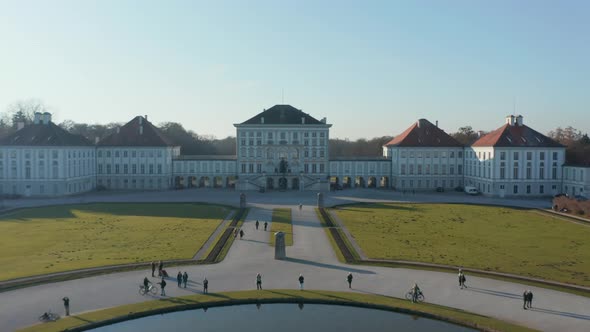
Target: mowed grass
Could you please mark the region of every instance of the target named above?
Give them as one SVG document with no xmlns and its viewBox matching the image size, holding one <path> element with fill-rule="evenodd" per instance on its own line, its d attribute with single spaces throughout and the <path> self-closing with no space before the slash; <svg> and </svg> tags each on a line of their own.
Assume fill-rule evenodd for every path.
<svg viewBox="0 0 590 332">
<path fill-rule="evenodd" d="M 157 260 L 180 259 L 192 258 L 231 209 L 225 206 L 187 203 L 177 204 L 129 204 L 107 203 L 77 205 L 55 206 L 20 210 L 0 217 L 0 242 L 2 246 L 0 253 L 0 280 L 92 267 Z"/>
<path fill-rule="evenodd" d="M 250 303 L 273 303 L 289 302 L 322 303 L 336 302 L 340 304 L 354 304 L 362 306 L 378 307 L 378 309 L 396 311 L 408 314 L 431 315 L 437 318 L 493 331 L 528 332 L 535 330 L 489 317 L 438 305 L 426 303 L 416 304 L 406 300 L 380 295 L 364 294 L 348 292 L 317 291 L 307 290 L 303 292 L 296 290 L 265 290 L 263 291 L 247 291 L 201 294 L 143 302 L 89 312 L 63 318 L 51 323 L 38 324 L 17 331 L 20 332 L 56 332 L 80 327 L 90 323 L 103 321 L 117 317 L 127 317 L 132 314 L 137 315 L 142 313 L 155 315 L 158 310 L 167 310 L 209 307 L 226 305 Z M 273 304 L 263 304 L 264 307 Z"/>
<path fill-rule="evenodd" d="M 541 278 L 585 286 L 590 285 L 590 227 L 562 220 L 531 210 L 498 207 L 450 204 L 363 204 L 340 207 L 334 210 L 368 257 L 378 259 L 393 259 L 455 265 Z"/>
<path fill-rule="evenodd" d="M 275 238 L 274 233 L 281 231 L 285 234 L 285 246 L 293 246 L 293 234 L 291 213 L 291 209 L 287 208 L 273 209 L 273 211 L 271 224 L 270 245 L 275 247 Z"/>
</svg>

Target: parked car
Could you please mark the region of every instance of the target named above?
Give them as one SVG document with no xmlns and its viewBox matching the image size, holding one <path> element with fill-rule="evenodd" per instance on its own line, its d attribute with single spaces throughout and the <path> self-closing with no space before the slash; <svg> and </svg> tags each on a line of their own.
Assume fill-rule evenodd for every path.
<svg viewBox="0 0 590 332">
<path fill-rule="evenodd" d="M 578 201 L 586 201 L 589 199 L 584 196 L 580 195 L 576 195 L 575 198 Z"/>
<path fill-rule="evenodd" d="M 479 192 L 476 187 L 470 186 L 465 186 L 464 191 L 466 194 L 473 195 L 478 195 L 479 193 Z"/>
<path fill-rule="evenodd" d="M 567 193 L 559 193 L 555 195 L 554 194 L 554 198 L 561 197 L 569 197 Z"/>
<path fill-rule="evenodd" d="M 436 192 L 444 192 L 444 190 L 445 192 L 444 187 L 437 187 L 436 190 Z"/>
<path fill-rule="evenodd" d="M 464 190 L 464 188 L 460 186 L 458 186 L 453 189 L 458 192 L 463 192 Z"/>
</svg>

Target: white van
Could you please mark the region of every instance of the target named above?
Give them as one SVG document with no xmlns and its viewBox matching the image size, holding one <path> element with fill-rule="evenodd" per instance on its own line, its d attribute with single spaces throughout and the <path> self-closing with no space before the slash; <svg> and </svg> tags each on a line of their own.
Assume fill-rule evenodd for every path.
<svg viewBox="0 0 590 332">
<path fill-rule="evenodd" d="M 479 193 L 479 192 L 476 187 L 471 186 L 467 186 L 464 188 L 464 192 L 467 194 L 472 195 L 478 195 Z"/>
</svg>

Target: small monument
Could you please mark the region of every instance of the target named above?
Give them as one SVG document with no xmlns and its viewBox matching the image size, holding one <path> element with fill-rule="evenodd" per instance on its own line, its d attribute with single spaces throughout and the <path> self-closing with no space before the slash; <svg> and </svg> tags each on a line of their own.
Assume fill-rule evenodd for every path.
<svg viewBox="0 0 590 332">
<path fill-rule="evenodd" d="M 285 233 L 281 232 L 277 232 L 276 234 L 275 232 L 275 259 L 284 259 L 286 258 L 285 237 Z"/>
<path fill-rule="evenodd" d="M 240 196 L 240 208 L 246 208 L 246 195 L 243 193 L 241 193 Z"/>
<path fill-rule="evenodd" d="M 324 196 L 321 192 L 317 194 L 317 207 L 319 208 L 323 208 L 324 206 Z"/>
</svg>

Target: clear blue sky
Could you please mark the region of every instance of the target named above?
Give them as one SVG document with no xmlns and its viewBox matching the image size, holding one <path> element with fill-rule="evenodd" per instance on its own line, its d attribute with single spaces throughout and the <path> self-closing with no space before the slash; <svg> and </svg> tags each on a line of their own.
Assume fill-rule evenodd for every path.
<svg viewBox="0 0 590 332">
<path fill-rule="evenodd" d="M 198 133 L 222 137 L 235 134 L 233 123 L 241 122 L 281 101 L 284 88 L 284 101 L 318 118 L 326 116 L 332 125 L 332 137 L 351 138 L 397 135 L 419 118 L 439 121 L 442 128 L 451 133 L 464 124 L 479 130 L 491 130 L 503 124 L 505 115 L 512 113 L 516 99 L 516 112 L 525 116 L 525 123 L 542 132 L 561 126 L 571 125 L 587 133 L 590 129 L 590 1 L 289 1 L 48 1 L 0 1 L 0 110 L 18 99 L 39 98 L 52 108 L 56 121 L 69 120 L 92 123 L 125 122 L 134 116 L 147 114 L 152 122 L 176 121 Z"/>
</svg>

